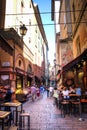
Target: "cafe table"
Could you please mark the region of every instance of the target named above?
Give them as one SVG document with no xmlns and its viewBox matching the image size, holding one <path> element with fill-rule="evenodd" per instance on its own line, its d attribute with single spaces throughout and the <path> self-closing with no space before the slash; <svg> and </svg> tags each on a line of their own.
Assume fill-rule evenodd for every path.
<svg viewBox="0 0 87 130">
<path fill-rule="evenodd" d="M 80 95 L 76 94 L 69 94 L 70 97 L 80 97 Z"/>
<path fill-rule="evenodd" d="M 1 104 L 1 107 L 11 107 L 15 109 L 16 114 L 16 118 L 15 121 L 16 119 L 15 123 L 17 126 L 18 118 L 18 107 L 20 107 L 20 111 L 22 112 L 22 103 L 18 101 L 14 102 L 6 102 Z"/>
<path fill-rule="evenodd" d="M 2 127 L 1 130 L 4 130 L 5 119 L 8 117 L 9 117 L 9 122 L 10 120 L 10 112 L 6 111 L 1 111 L 0 109 L 0 114 L 1 126 Z M 10 121 L 10 123 L 11 123 L 11 122 Z"/>
</svg>

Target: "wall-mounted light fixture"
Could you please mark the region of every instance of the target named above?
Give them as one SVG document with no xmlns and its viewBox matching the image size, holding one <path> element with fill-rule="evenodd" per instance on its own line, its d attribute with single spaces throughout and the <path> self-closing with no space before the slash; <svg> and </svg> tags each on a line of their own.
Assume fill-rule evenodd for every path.
<svg viewBox="0 0 87 130">
<path fill-rule="evenodd" d="M 24 24 L 20 26 L 20 33 L 23 39 L 24 34 L 25 36 L 27 32 L 27 29 L 25 25 L 26 24 Z"/>
</svg>

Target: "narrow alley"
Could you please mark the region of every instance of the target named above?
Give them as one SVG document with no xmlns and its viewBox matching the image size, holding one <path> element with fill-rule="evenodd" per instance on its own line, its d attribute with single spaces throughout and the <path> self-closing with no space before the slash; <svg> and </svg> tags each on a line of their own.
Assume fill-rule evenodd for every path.
<svg viewBox="0 0 87 130">
<path fill-rule="evenodd" d="M 64 117 L 61 117 L 61 113 L 60 110 L 53 105 L 53 98 L 47 97 L 46 93 L 45 91 L 43 98 L 36 100 L 35 102 L 31 102 L 29 101 L 23 104 L 23 108 L 25 111 L 30 113 L 30 130 L 87 130 L 87 115 L 84 115 L 84 121 L 79 121 L 79 116 L 76 116 L 76 117 L 72 115 L 73 116 L 69 115 L 66 115 L 64 119 Z"/>
</svg>

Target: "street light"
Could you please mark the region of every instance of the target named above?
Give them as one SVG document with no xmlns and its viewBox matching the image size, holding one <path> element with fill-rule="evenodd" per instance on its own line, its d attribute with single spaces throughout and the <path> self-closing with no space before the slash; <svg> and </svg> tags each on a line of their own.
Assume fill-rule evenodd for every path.
<svg viewBox="0 0 87 130">
<path fill-rule="evenodd" d="M 25 36 L 27 32 L 27 29 L 25 25 L 26 24 L 24 24 L 20 26 L 20 33 L 23 39 L 24 34 Z"/>
</svg>

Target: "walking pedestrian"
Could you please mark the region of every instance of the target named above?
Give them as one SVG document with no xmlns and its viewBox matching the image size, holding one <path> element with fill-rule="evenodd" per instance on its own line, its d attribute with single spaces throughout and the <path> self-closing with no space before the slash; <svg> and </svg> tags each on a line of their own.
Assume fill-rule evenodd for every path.
<svg viewBox="0 0 87 130">
<path fill-rule="evenodd" d="M 57 87 L 55 87 L 53 91 L 54 103 L 52 104 L 57 106 L 55 107 L 58 107 L 58 95 L 59 97 Z"/>
<path fill-rule="evenodd" d="M 32 100 L 34 103 L 36 96 L 36 88 L 34 84 L 31 86 L 31 88 Z"/>
<path fill-rule="evenodd" d="M 40 92 L 41 98 L 43 96 L 45 89 L 43 83 L 42 82 L 40 88 Z"/>
</svg>

